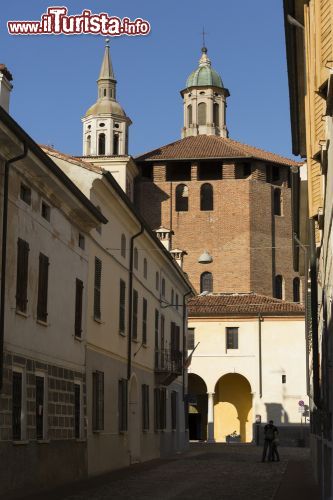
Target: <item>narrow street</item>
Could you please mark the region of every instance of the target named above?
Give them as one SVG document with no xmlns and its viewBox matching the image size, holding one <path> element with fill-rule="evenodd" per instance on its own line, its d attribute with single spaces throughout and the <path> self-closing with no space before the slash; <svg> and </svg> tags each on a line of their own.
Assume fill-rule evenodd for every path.
<svg viewBox="0 0 333 500">
<path fill-rule="evenodd" d="M 86 500 L 130 499 L 141 500 L 150 499 L 159 500 L 216 499 L 237 500 L 241 499 L 256 500 L 286 500 L 290 499 L 315 500 L 320 498 L 311 473 L 308 448 L 280 448 L 281 463 L 261 463 L 261 449 L 251 445 L 193 443 L 187 452 L 168 459 L 161 459 L 136 465 L 79 483 L 29 497 L 29 500 Z"/>
</svg>

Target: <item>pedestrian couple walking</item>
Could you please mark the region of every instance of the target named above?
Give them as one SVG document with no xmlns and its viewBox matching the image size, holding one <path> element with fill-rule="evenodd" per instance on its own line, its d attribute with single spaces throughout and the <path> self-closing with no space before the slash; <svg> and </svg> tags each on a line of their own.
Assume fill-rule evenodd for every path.
<svg viewBox="0 0 333 500">
<path fill-rule="evenodd" d="M 264 445 L 262 457 L 262 462 L 265 462 L 267 453 L 268 452 L 268 462 L 275 461 L 280 461 L 278 449 L 278 430 L 274 423 L 271 419 L 268 424 L 264 428 Z"/>
</svg>

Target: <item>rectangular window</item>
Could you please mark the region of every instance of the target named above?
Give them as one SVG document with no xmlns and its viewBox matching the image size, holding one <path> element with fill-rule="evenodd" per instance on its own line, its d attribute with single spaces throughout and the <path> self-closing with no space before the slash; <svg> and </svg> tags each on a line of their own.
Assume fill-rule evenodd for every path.
<svg viewBox="0 0 333 500">
<path fill-rule="evenodd" d="M 161 335 L 160 339 L 159 360 L 159 364 L 160 368 L 164 368 L 165 364 L 165 351 L 164 353 L 165 345 L 165 318 L 162 314 L 161 317 L 161 324 L 160 335 Z"/>
<path fill-rule="evenodd" d="M 187 343 L 187 349 L 189 350 L 193 350 L 195 346 L 195 329 L 193 328 L 188 328 Z"/>
<path fill-rule="evenodd" d="M 162 430 L 166 429 L 166 388 L 154 388 L 154 426 L 155 430 Z"/>
<path fill-rule="evenodd" d="M 229 349 L 238 349 L 238 327 L 227 327 L 226 330 L 226 348 Z"/>
<path fill-rule="evenodd" d="M 81 386 L 78 384 L 74 384 L 74 434 L 76 439 L 80 439 L 81 435 Z"/>
<path fill-rule="evenodd" d="M 82 330 L 82 319 L 83 297 L 83 283 L 80 279 L 76 279 L 76 285 L 75 306 L 75 336 L 81 338 Z"/>
<path fill-rule="evenodd" d="M 38 291 L 37 317 L 37 319 L 46 323 L 48 314 L 47 312 L 48 292 L 48 277 L 49 261 L 48 257 L 41 253 L 40 252 L 39 259 L 39 268 Z"/>
<path fill-rule="evenodd" d="M 142 318 L 142 342 L 145 346 L 147 343 L 147 301 L 144 297 L 143 299 L 143 303 Z"/>
<path fill-rule="evenodd" d="M 85 248 L 85 239 L 84 234 L 83 236 L 80 232 L 78 238 L 78 245 L 83 251 Z"/>
<path fill-rule="evenodd" d="M 137 322 L 138 316 L 138 292 L 135 290 L 133 290 L 133 308 L 132 327 L 132 339 L 135 340 L 137 339 L 137 334 L 138 320 Z"/>
<path fill-rule="evenodd" d="M 120 379 L 118 383 L 118 404 L 119 426 L 119 432 L 123 432 L 127 431 L 128 427 L 128 413 L 127 409 L 128 391 L 128 384 L 126 379 Z"/>
<path fill-rule="evenodd" d="M 41 215 L 43 218 L 49 222 L 50 220 L 51 207 L 46 203 L 47 202 L 42 201 L 41 208 Z"/>
<path fill-rule="evenodd" d="M 145 431 L 149 430 L 149 386 L 143 383 L 142 388 L 142 429 Z"/>
<path fill-rule="evenodd" d="M 282 376 L 282 384 L 285 384 L 286 382 L 286 376 L 284 373 Z"/>
<path fill-rule="evenodd" d="M 37 440 L 44 440 L 44 377 L 40 376 L 36 376 L 36 436 Z"/>
<path fill-rule="evenodd" d="M 16 293 L 16 308 L 18 311 L 25 312 L 27 311 L 27 303 L 28 271 L 29 244 L 25 241 L 19 238 L 18 237 L 17 246 L 17 270 Z"/>
<path fill-rule="evenodd" d="M 22 183 L 21 182 L 20 189 L 20 196 L 21 200 L 25 202 L 26 204 L 31 205 L 31 189 L 26 185 Z"/>
<path fill-rule="evenodd" d="M 22 425 L 21 421 L 22 417 L 22 373 L 17 372 L 13 371 L 12 380 L 12 437 L 14 441 L 21 440 L 22 436 Z"/>
<path fill-rule="evenodd" d="M 120 289 L 119 310 L 119 332 L 123 334 L 125 334 L 125 315 L 126 295 L 125 297 L 126 289 L 126 285 L 124 281 L 120 279 Z"/>
<path fill-rule="evenodd" d="M 155 310 L 155 329 L 154 327 L 155 335 L 155 367 L 158 367 L 158 358 L 159 340 L 159 312 L 156 308 Z"/>
<path fill-rule="evenodd" d="M 104 429 L 104 373 L 97 371 L 93 373 L 93 410 L 92 421 L 93 431 L 99 431 Z"/>
<path fill-rule="evenodd" d="M 251 163 L 244 163 L 243 166 L 243 177 L 246 178 L 250 176 L 252 171 L 251 167 Z"/>
<path fill-rule="evenodd" d="M 272 168 L 272 179 L 273 183 L 274 181 L 278 181 L 280 178 L 280 171 L 278 166 L 274 165 L 270 168 Z"/>
<path fill-rule="evenodd" d="M 94 286 L 94 319 L 97 320 L 101 320 L 101 286 L 102 266 L 102 262 L 99 258 L 95 257 L 95 265 Z"/>
<path fill-rule="evenodd" d="M 171 394 L 171 428 L 172 430 L 176 430 L 177 428 L 177 414 L 178 398 L 178 394 L 176 391 L 172 391 Z"/>
</svg>

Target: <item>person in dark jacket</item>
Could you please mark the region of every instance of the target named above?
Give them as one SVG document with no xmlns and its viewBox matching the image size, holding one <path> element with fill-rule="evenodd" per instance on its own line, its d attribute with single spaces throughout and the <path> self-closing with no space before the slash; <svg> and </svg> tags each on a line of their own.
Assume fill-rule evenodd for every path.
<svg viewBox="0 0 333 500">
<path fill-rule="evenodd" d="M 268 461 L 272 461 L 273 459 L 273 443 L 276 433 L 278 433 L 278 429 L 274 426 L 274 424 L 273 420 L 270 420 L 268 424 L 265 425 L 264 430 L 264 445 L 262 457 L 262 462 L 265 462 L 267 453 L 268 450 Z"/>
</svg>

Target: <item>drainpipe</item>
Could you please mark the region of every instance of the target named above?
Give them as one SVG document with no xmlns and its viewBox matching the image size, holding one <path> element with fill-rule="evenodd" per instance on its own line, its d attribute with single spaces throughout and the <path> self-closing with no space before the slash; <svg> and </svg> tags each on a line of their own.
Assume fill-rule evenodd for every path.
<svg viewBox="0 0 333 500">
<path fill-rule="evenodd" d="M 261 399 L 262 397 L 262 335 L 261 324 L 263 320 L 263 319 L 260 312 L 258 314 L 258 327 L 259 347 L 259 395 Z"/>
<path fill-rule="evenodd" d="M 9 169 L 10 165 L 26 157 L 28 150 L 26 143 L 23 141 L 23 153 L 5 162 L 4 176 L 3 207 L 2 248 L 1 271 L 1 288 L 0 311 L 0 392 L 1 392 L 3 385 L 4 350 L 4 338 L 5 316 L 5 302 L 6 268 L 7 240 L 8 212 L 9 177 Z"/>
<path fill-rule="evenodd" d="M 141 222 L 141 227 L 139 232 L 132 236 L 130 240 L 130 258 L 129 279 L 129 283 L 128 306 L 128 353 L 127 374 L 127 378 L 129 382 L 131 374 L 131 369 L 132 335 L 132 308 L 133 286 L 133 262 L 134 244 L 134 240 L 141 235 L 144 231 L 144 227 Z"/>
<path fill-rule="evenodd" d="M 183 382 L 182 386 L 183 396 L 183 402 L 185 399 L 185 371 L 186 373 L 185 362 L 186 357 L 185 348 L 186 333 L 187 321 L 186 300 L 187 295 L 193 294 L 191 290 L 183 295 L 183 340 L 182 367 L 182 376 Z"/>
<path fill-rule="evenodd" d="M 310 272 L 311 294 L 311 312 L 312 334 L 313 365 L 313 399 L 317 408 L 321 408 L 319 377 L 319 356 L 318 333 L 318 300 L 317 277 L 317 260 L 315 240 L 315 221 L 311 218 L 309 222 L 310 236 Z"/>
</svg>

